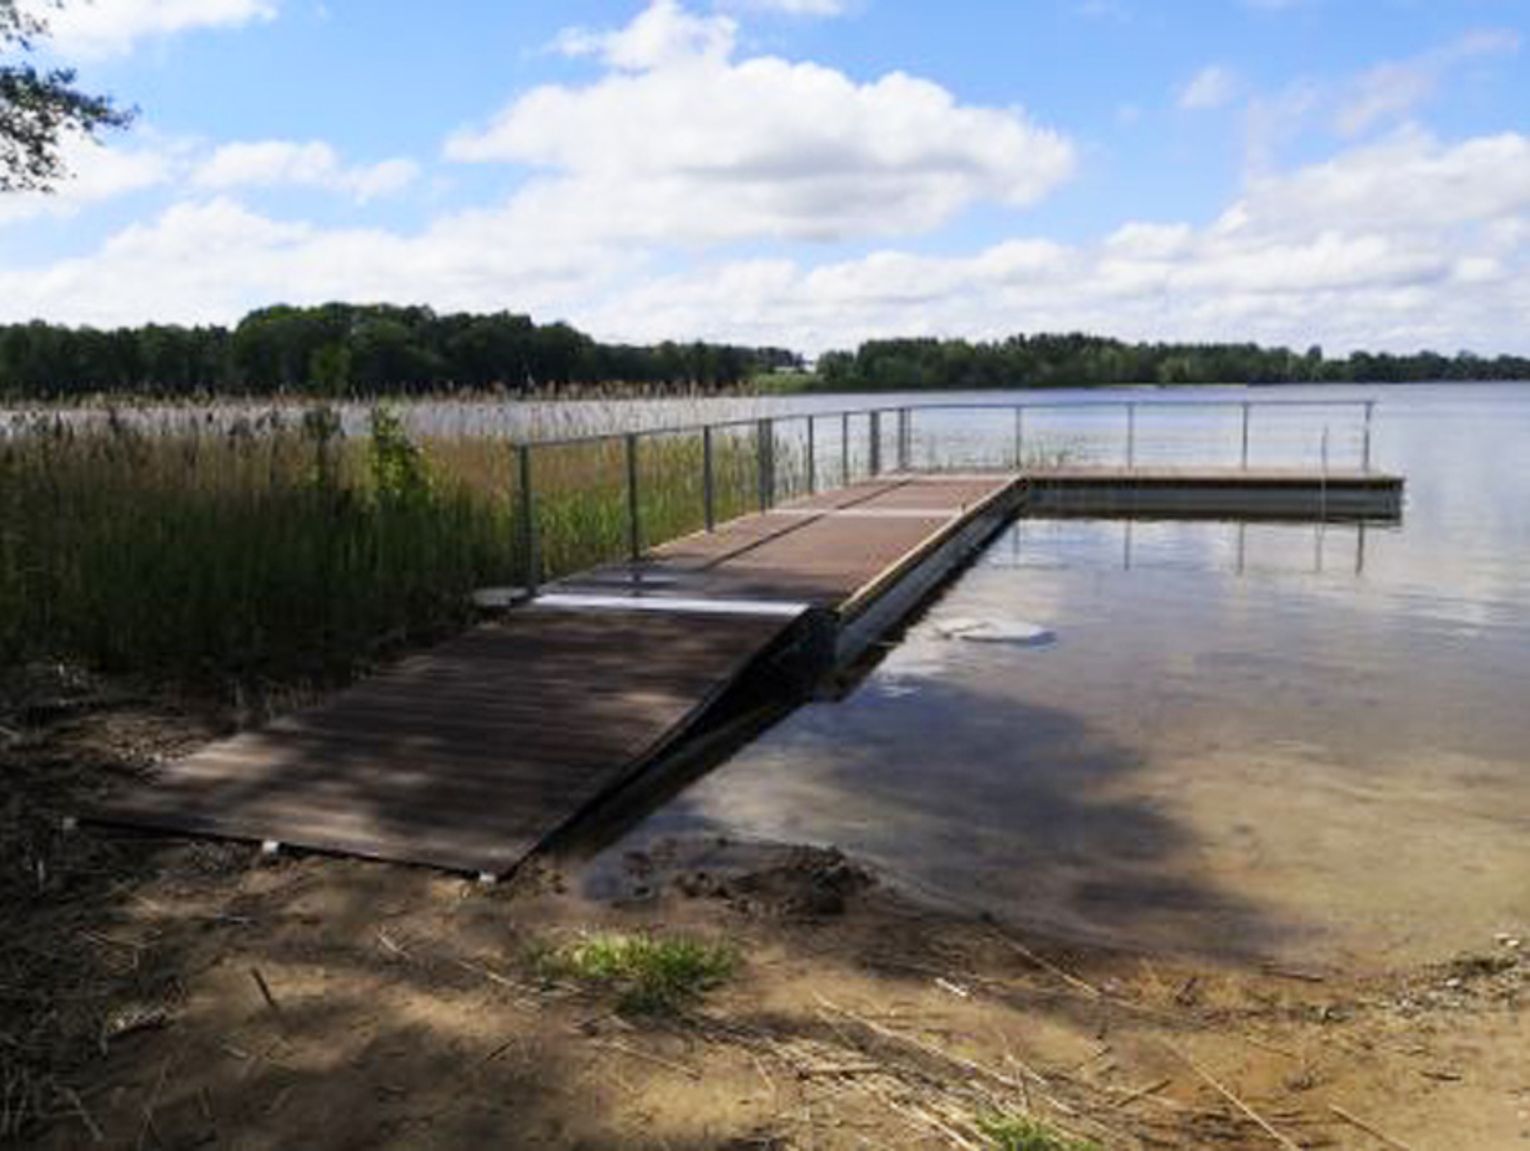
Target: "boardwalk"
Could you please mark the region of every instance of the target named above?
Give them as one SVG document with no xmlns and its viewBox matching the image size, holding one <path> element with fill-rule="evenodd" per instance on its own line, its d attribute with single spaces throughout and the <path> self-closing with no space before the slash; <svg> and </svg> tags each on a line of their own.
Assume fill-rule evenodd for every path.
<svg viewBox="0 0 1530 1151">
<path fill-rule="evenodd" d="M 1373 474 L 1078 469 L 1019 475 L 904 475 L 878 478 L 779 506 L 652 549 L 636 561 L 588 571 L 545 588 L 534 602 L 362 682 L 320 706 L 219 743 L 174 764 L 95 814 L 106 821 L 397 860 L 500 876 L 684 740 L 707 709 L 752 669 L 790 653 L 819 671 L 854 658 L 1019 508 L 1022 498 L 1050 513 L 1097 514 L 1164 506 L 1173 514 L 1277 508 L 1303 515 L 1343 500 L 1384 512 L 1400 501 L 1400 480 Z"/>
<path fill-rule="evenodd" d="M 727 523 L 652 551 L 640 564 L 598 569 L 546 589 L 542 598 L 342 692 L 330 702 L 211 746 L 162 770 L 157 779 L 118 797 L 97 816 L 109 822 L 312 848 L 498 876 L 665 751 L 756 661 L 790 638 L 810 616 L 828 611 L 852 620 L 942 543 L 1015 494 L 1013 476 L 960 479 L 892 478 L 861 484 Z"/>
</svg>

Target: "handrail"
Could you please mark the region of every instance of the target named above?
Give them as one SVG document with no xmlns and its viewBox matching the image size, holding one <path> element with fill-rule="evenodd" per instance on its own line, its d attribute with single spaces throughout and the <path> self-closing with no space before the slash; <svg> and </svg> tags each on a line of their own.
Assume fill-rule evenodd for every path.
<svg viewBox="0 0 1530 1151">
<path fill-rule="evenodd" d="M 888 415 L 900 412 L 1013 410 L 1124 409 L 1128 407 L 1168 409 L 1208 408 L 1375 408 L 1375 399 L 1304 399 L 1281 397 L 1250 399 L 1171 399 L 1155 397 L 1147 399 L 1094 398 L 1074 400 L 972 401 L 939 401 L 775 413 L 671 425 L 555 437 L 511 440 L 512 446 L 555 447 L 623 440 L 630 434 L 646 437 L 669 435 L 698 434 L 708 428 L 715 430 L 756 425 L 762 418 L 780 422 L 839 419 L 848 416 Z"/>
<path fill-rule="evenodd" d="M 624 444 L 628 555 L 635 564 L 641 557 L 645 543 L 641 526 L 639 453 L 644 439 L 682 435 L 702 436 L 702 483 L 705 531 L 716 528 L 714 459 L 716 431 L 752 427 L 757 443 L 757 501 L 760 512 L 772 507 L 777 496 L 776 427 L 806 421 L 809 450 L 808 490 L 817 491 L 817 424 L 821 419 L 840 423 L 841 482 L 849 483 L 852 473 L 851 418 L 864 417 L 867 475 L 881 475 L 884 458 L 884 416 L 895 416 L 893 457 L 900 472 L 910 467 L 913 420 L 919 413 L 947 411 L 1005 411 L 1014 413 L 1013 468 L 1019 470 L 1024 464 L 1025 414 L 1032 411 L 1124 411 L 1124 460 L 1127 470 L 1137 467 L 1140 411 L 1177 412 L 1223 408 L 1241 413 L 1238 447 L 1242 470 L 1250 468 L 1252 415 L 1260 409 L 1353 409 L 1362 415 L 1361 468 L 1371 472 L 1375 399 L 1303 399 L 1286 397 L 1179 399 L 1156 397 L 1007 401 L 937 401 L 747 416 L 673 426 L 624 430 L 550 439 L 516 441 L 519 510 L 528 590 L 535 592 L 541 577 L 533 461 L 536 452 L 564 447 L 619 442 Z M 1325 483 L 1329 465 L 1328 423 L 1323 424 L 1321 451 Z"/>
</svg>

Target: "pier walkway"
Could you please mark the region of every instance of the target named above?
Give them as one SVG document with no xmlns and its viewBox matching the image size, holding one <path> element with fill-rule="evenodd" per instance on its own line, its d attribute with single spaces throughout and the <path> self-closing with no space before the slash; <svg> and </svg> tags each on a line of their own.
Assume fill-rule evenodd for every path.
<svg viewBox="0 0 1530 1151">
<path fill-rule="evenodd" d="M 872 638 L 863 625 L 894 592 L 933 583 L 939 571 L 1013 516 L 1023 488 L 1016 477 L 884 477 L 749 515 L 649 551 L 639 563 L 595 570 L 544 588 L 534 601 L 342 691 L 332 700 L 177 760 L 94 815 L 102 821 L 417 863 L 488 876 L 503 875 L 546 839 L 681 741 L 707 708 L 759 662 L 789 652 L 820 666 L 851 655 Z"/>
<path fill-rule="evenodd" d="M 345 690 L 326 703 L 207 747 L 116 797 L 89 817 L 105 822 L 359 855 L 498 877 L 677 752 L 704 722 L 744 696 L 806 694 L 830 672 L 850 665 L 1016 514 L 1398 519 L 1403 481 L 1371 469 L 1372 402 L 1152 403 L 1121 403 L 1124 466 L 1080 466 L 1044 449 L 1060 413 L 1076 417 L 1081 432 L 1063 444 L 1114 436 L 1112 404 L 943 405 L 769 418 L 677 430 L 696 439 L 708 530 L 645 548 L 639 519 L 643 437 L 677 435 L 676 429 L 591 437 L 590 442 L 624 445 L 630 547 L 626 559 L 539 587 L 533 458 L 573 441 L 516 447 L 529 601 Z M 757 512 L 715 524 L 715 451 L 743 423 L 758 465 Z M 1205 419 L 1206 409 L 1232 416 L 1197 455 L 1235 459 L 1240 466 L 1170 467 L 1150 464 L 1154 427 Z M 1300 433 L 1316 440 L 1318 467 L 1256 468 L 1251 429 L 1280 428 L 1300 409 L 1317 411 L 1322 426 Z M 808 497 L 775 500 L 782 424 L 796 423 Z M 916 433 L 915 424 L 953 416 L 999 423 L 980 459 L 957 430 Z M 1347 406 L 1359 415 L 1355 468 L 1330 468 L 1331 424 Z M 918 470 L 921 453 L 931 464 L 968 459 L 973 471 Z M 825 470 L 839 483 L 819 491 Z"/>
</svg>

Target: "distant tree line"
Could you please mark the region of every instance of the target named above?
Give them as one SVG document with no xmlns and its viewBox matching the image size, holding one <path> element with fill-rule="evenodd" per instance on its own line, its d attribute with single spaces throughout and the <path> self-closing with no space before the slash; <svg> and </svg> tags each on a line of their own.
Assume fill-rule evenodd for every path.
<svg viewBox="0 0 1530 1151">
<path fill-rule="evenodd" d="M 111 330 L 34 322 L 0 326 L 0 398 L 61 401 L 106 395 L 176 397 L 295 394 L 335 397 L 501 390 L 518 393 L 587 385 L 710 389 L 739 387 L 766 373 L 801 370 L 803 359 L 791 350 L 692 342 L 639 346 L 599 342 L 565 323 L 538 324 L 521 313 L 439 314 L 426 307 L 329 304 L 315 307 L 273 306 L 250 313 L 233 328 L 152 324 Z M 1530 357 L 1367 353 L 1328 358 L 1317 345 L 1302 352 L 1253 344 L 1131 343 L 1075 333 L 1016 335 L 993 343 L 921 338 L 872 340 L 852 352 L 828 352 L 819 359 L 815 387 L 826 390 L 968 389 L 1154 383 L 1409 382 L 1435 380 L 1530 380 Z"/>
<path fill-rule="evenodd" d="M 153 324 L 109 330 L 34 322 L 0 327 L 0 395 L 14 399 L 63 400 L 109 394 L 175 397 L 301 393 L 336 397 L 497 389 L 518 392 L 588 384 L 714 388 L 735 387 L 761 373 L 800 366 L 800 357 L 786 349 L 741 347 L 697 342 L 637 346 L 602 343 L 564 323 L 538 324 L 519 314 L 438 314 L 426 307 L 330 304 L 316 307 L 273 306 L 250 313 L 233 328 Z"/>
<path fill-rule="evenodd" d="M 819 358 L 818 387 L 828 390 L 975 389 L 1007 387 L 1084 386 L 1129 383 L 1178 384 L 1328 382 L 1397 382 L 1530 379 L 1530 358 L 1518 356 L 1481 357 L 1465 351 L 1451 357 L 1428 351 L 1405 355 L 1361 352 L 1329 359 L 1317 345 L 1302 352 L 1253 344 L 1197 344 L 1129 343 L 1114 339 L 1077 333 L 1018 335 L 996 342 L 925 339 L 870 340 L 854 352 L 831 352 Z"/>
</svg>

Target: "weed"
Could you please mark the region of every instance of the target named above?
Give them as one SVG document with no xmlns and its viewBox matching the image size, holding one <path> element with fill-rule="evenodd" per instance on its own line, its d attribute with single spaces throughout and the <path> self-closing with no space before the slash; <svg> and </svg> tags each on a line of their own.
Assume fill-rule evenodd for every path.
<svg viewBox="0 0 1530 1151">
<path fill-rule="evenodd" d="M 545 976 L 573 980 L 616 990 L 618 1009 L 631 1014 L 658 1014 L 676 1010 L 727 979 L 737 969 L 737 952 L 729 946 L 682 938 L 657 938 L 645 934 L 597 933 L 538 955 L 535 965 Z"/>
<path fill-rule="evenodd" d="M 1043 1122 L 1032 1117 L 1007 1113 L 997 1113 L 977 1118 L 975 1126 L 996 1151 L 1098 1151 L 1098 1144 L 1062 1134 Z"/>
</svg>

